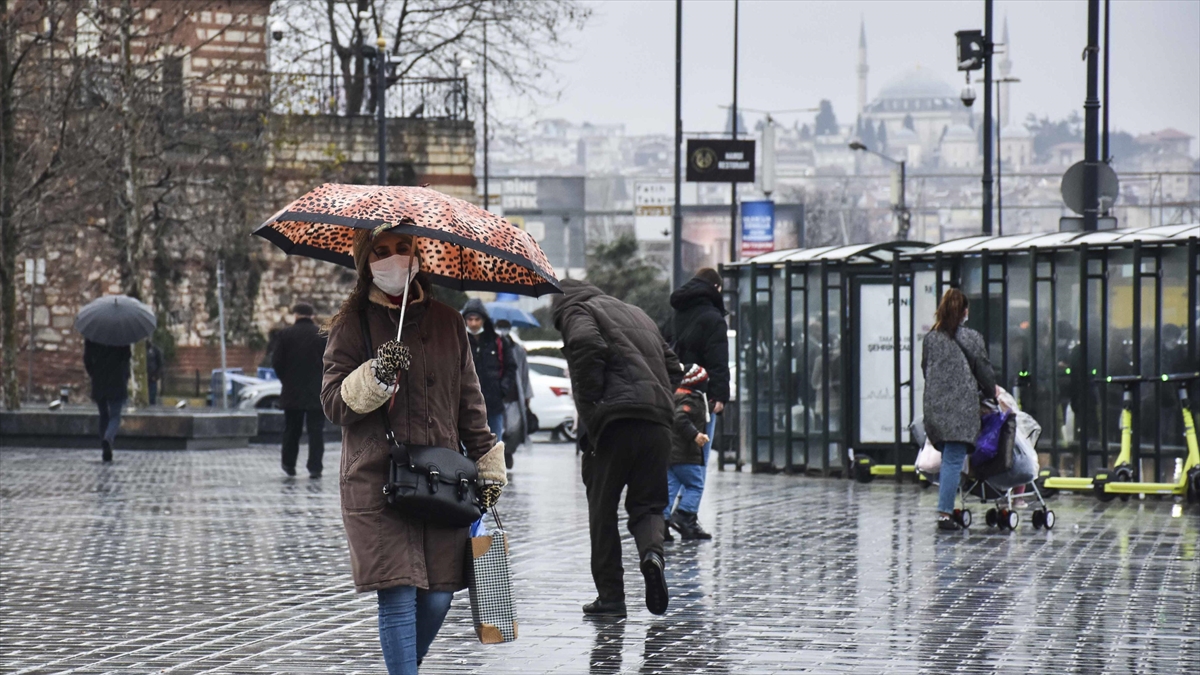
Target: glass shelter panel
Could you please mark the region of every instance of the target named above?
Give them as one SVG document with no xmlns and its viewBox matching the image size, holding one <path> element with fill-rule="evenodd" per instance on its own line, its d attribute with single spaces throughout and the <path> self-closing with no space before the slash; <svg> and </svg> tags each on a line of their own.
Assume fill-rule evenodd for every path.
<svg viewBox="0 0 1200 675">
<path fill-rule="evenodd" d="M 810 338 L 807 334 L 806 275 L 801 271 L 791 270 L 790 313 L 791 330 L 790 351 L 791 379 L 788 397 L 790 404 L 790 443 L 792 468 L 800 470 L 808 468 L 808 449 L 812 426 L 812 403 L 810 373 Z"/>
</svg>

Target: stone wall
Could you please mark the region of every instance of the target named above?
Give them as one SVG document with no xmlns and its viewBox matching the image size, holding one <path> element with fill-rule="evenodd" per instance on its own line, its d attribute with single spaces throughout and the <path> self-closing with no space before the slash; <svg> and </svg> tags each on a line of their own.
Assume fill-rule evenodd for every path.
<svg viewBox="0 0 1200 675">
<path fill-rule="evenodd" d="M 233 304 L 251 308 L 240 336 L 228 338 L 227 363 L 252 373 L 263 356 L 270 331 L 291 323 L 290 307 L 299 300 L 314 304 L 321 321 L 335 313 L 354 285 L 354 271 L 312 259 L 287 256 L 271 244 L 250 234 L 261 222 L 312 187 L 323 182 L 376 182 L 375 121 L 367 117 L 278 116 L 269 119 L 263 141 L 269 150 L 254 200 L 262 208 L 253 221 L 231 226 L 245 230 L 244 256 L 226 262 L 227 328 Z M 114 265 L 115 254 L 105 239 L 81 224 L 78 229 L 59 228 L 46 234 L 42 249 L 19 253 L 18 268 L 23 270 L 26 256 L 46 259 L 46 283 L 37 287 L 33 307 L 33 390 L 36 401 L 57 397 L 60 386 L 70 386 L 74 401 L 87 394 L 87 382 L 82 365 L 82 337 L 73 330 L 73 318 L 83 305 L 101 295 L 120 292 Z M 195 370 L 201 370 L 201 388 L 206 391 L 209 370 L 219 367 L 214 261 L 181 238 L 168 250 L 170 273 L 165 323 L 176 345 L 174 359 L 168 363 L 168 380 L 194 392 Z M 451 195 L 475 201 L 475 135 L 473 122 L 443 120 L 389 119 L 389 180 L 395 184 L 423 184 Z M 18 290 L 19 375 L 23 395 L 29 374 L 29 287 L 22 282 Z M 142 298 L 153 298 L 151 279 L 143 284 Z"/>
</svg>

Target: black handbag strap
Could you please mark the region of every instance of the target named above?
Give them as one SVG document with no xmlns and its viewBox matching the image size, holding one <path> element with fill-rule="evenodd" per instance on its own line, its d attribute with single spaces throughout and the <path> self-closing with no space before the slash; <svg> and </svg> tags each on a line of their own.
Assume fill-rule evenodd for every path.
<svg viewBox="0 0 1200 675">
<path fill-rule="evenodd" d="M 383 405 L 379 409 L 385 432 L 385 437 L 390 446 L 393 460 L 399 464 L 407 465 L 411 464 L 409 455 L 404 445 L 397 440 L 391 426 L 387 406 Z M 368 360 L 372 358 L 373 348 L 366 310 L 359 311 L 361 330 Z"/>
</svg>

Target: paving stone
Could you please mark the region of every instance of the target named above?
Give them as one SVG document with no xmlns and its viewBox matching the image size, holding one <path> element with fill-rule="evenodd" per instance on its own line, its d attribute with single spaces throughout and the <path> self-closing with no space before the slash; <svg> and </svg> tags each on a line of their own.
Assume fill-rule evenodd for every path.
<svg viewBox="0 0 1200 675">
<path fill-rule="evenodd" d="M 596 595 L 589 574 L 586 508 L 577 455 L 569 445 L 537 443 L 522 450 L 500 508 L 510 534 L 521 635 L 514 644 L 483 646 L 474 637 L 467 594 L 459 593 L 422 673 L 1200 673 L 1200 517 L 1194 508 L 1174 515 L 1171 501 L 1096 502 L 1085 496 L 1062 496 L 1052 503 L 1059 520 L 1053 532 L 1034 531 L 1026 512 L 1017 533 L 988 532 L 978 507 L 977 526 L 965 535 L 937 535 L 932 524 L 937 494 L 915 486 L 713 471 L 700 516 L 715 540 L 666 545 L 672 608 L 663 618 L 645 612 L 631 538 L 625 535 L 629 619 L 585 620 L 579 607 Z M 276 448 L 257 446 L 235 450 L 187 452 L 121 451 L 110 466 L 89 450 L 0 449 L 0 673 L 383 673 L 373 595 L 354 593 L 338 505 L 336 476 L 287 478 L 280 473 Z M 336 468 L 339 454 L 331 447 L 325 463 Z"/>
</svg>

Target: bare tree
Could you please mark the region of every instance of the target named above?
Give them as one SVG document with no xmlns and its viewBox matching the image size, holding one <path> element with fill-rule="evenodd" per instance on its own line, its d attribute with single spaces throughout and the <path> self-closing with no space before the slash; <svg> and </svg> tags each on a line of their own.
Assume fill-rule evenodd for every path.
<svg viewBox="0 0 1200 675">
<path fill-rule="evenodd" d="M 391 77 L 449 77 L 458 75 L 464 58 L 483 64 L 485 32 L 487 38 L 486 59 L 492 84 L 501 84 L 519 96 L 551 95 L 550 68 L 565 44 L 567 32 L 583 27 L 592 10 L 575 0 L 282 0 L 275 3 L 274 14 L 286 26 L 289 37 L 280 44 L 280 60 L 315 73 L 337 73 L 347 114 L 359 114 L 367 103 L 369 67 L 362 47 L 374 47 L 378 36 L 386 37 L 391 61 L 395 64 Z"/>
</svg>

